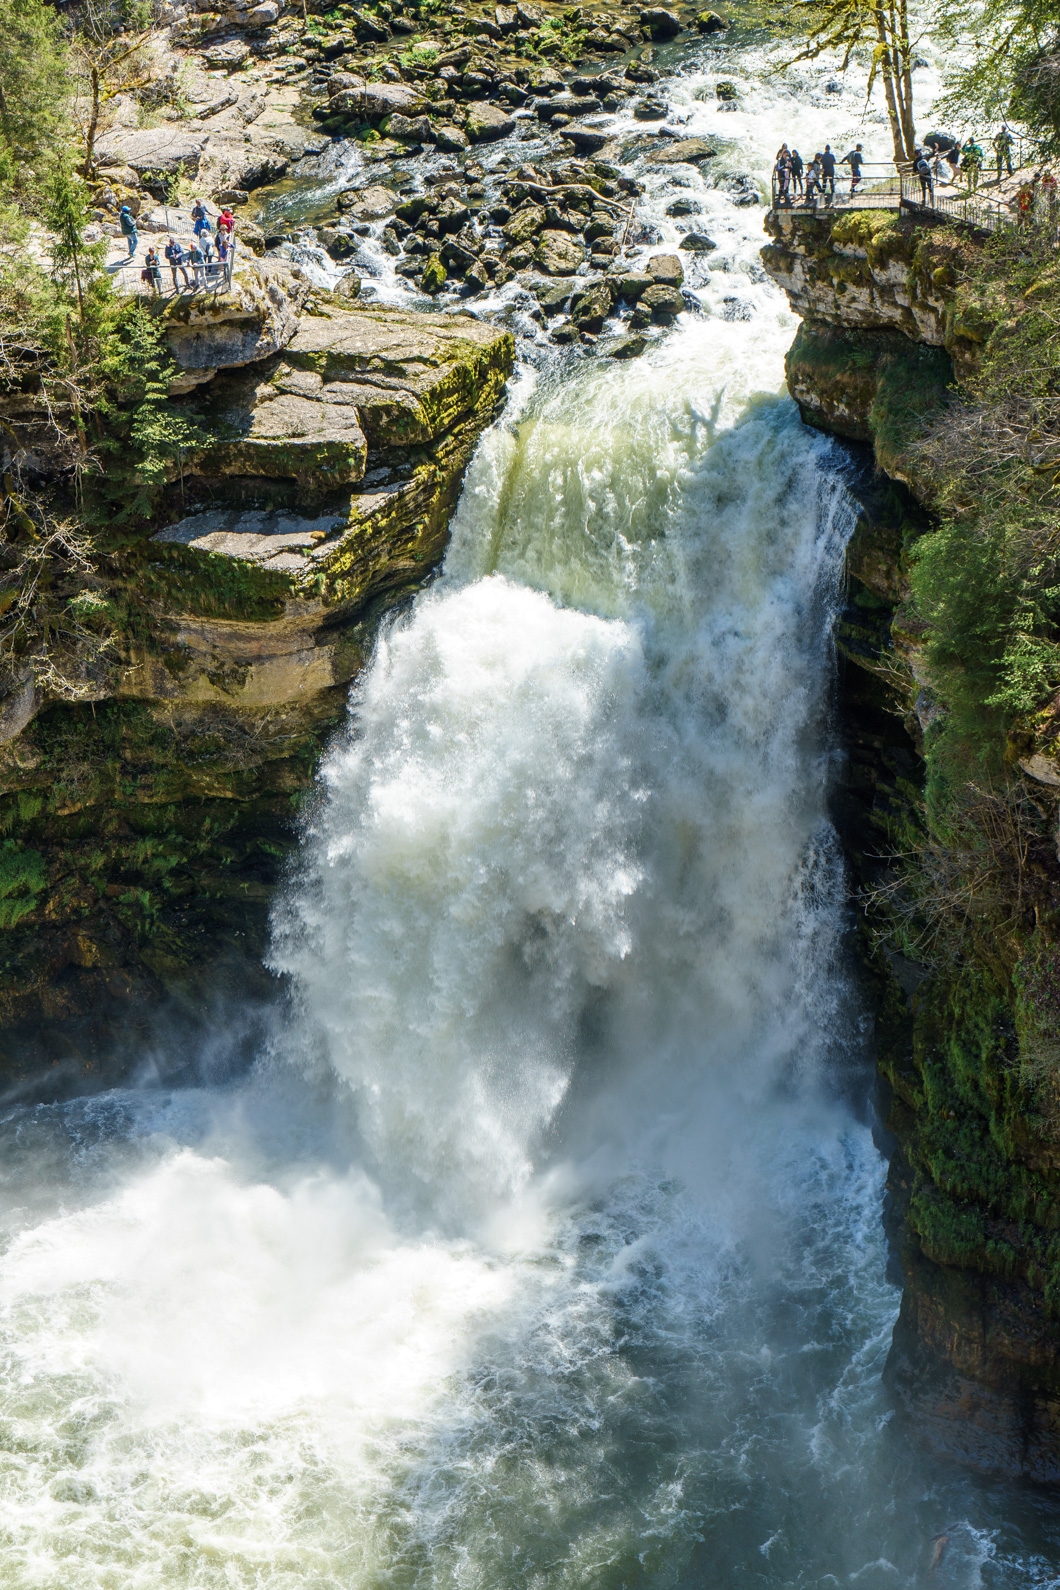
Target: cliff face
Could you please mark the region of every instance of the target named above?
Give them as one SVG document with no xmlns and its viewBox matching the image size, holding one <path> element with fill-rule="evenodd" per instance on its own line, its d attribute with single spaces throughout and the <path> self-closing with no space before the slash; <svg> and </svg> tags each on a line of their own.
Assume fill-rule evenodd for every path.
<svg viewBox="0 0 1060 1590">
<path fill-rule="evenodd" d="M 878 1062 L 889 1100 L 888 1126 L 896 1143 L 889 1176 L 890 1211 L 903 1257 L 904 1296 L 886 1374 L 894 1395 L 920 1437 L 938 1451 L 987 1469 L 1055 1484 L 1060 1478 L 1060 1140 L 1055 1119 L 1028 1082 L 1026 1025 L 1034 1018 L 1035 924 L 999 923 L 965 918 L 960 952 L 935 955 L 927 944 L 913 956 L 893 935 L 864 926 L 866 949 L 879 989 Z M 922 844 L 924 744 L 939 713 L 925 656 L 925 629 L 910 599 L 910 551 L 931 532 L 936 484 L 910 449 L 954 378 L 973 368 L 988 329 L 960 317 L 952 294 L 954 257 L 972 243 L 922 233 L 883 213 L 817 220 L 773 214 L 763 260 L 804 320 L 788 358 L 789 385 L 807 423 L 872 445 L 881 480 L 848 552 L 849 602 L 839 633 L 847 772 L 837 798 L 837 814 L 858 880 L 871 894 L 894 884 L 895 857 Z M 1026 798 L 1043 810 L 1056 806 L 1048 726 L 1009 754 L 1026 775 Z"/>
<path fill-rule="evenodd" d="M 420 584 L 440 560 L 465 467 L 483 427 L 495 412 L 514 358 L 511 336 L 467 317 L 404 313 L 315 299 L 289 273 L 251 267 L 229 298 L 195 294 L 160 305 L 175 366 L 170 385 L 197 426 L 198 442 L 167 489 L 168 522 L 111 550 L 101 567 L 114 626 L 110 644 L 94 656 L 65 660 L 77 691 L 53 689 L 38 667 L 12 679 L 0 715 L 0 920 L 7 931 L 0 981 L 0 1019 L 20 1068 L 34 1064 L 26 1027 L 79 1057 L 96 1051 L 82 1041 L 95 1007 L 189 991 L 225 953 L 247 966 L 261 945 L 270 893 L 324 739 L 343 716 L 349 682 L 366 659 L 380 616 Z M 36 434 L 32 392 L 7 394 L 6 412 L 38 470 L 47 475 L 46 426 Z"/>
</svg>

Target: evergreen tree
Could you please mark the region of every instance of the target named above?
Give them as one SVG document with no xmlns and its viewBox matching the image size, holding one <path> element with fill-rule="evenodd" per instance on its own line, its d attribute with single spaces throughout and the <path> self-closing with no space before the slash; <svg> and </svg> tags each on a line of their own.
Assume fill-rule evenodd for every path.
<svg viewBox="0 0 1060 1590">
<path fill-rule="evenodd" d="M 24 189 L 33 185 L 61 146 L 66 134 L 71 92 L 68 55 L 57 13 L 41 0 L 0 0 L 0 186 Z"/>
</svg>

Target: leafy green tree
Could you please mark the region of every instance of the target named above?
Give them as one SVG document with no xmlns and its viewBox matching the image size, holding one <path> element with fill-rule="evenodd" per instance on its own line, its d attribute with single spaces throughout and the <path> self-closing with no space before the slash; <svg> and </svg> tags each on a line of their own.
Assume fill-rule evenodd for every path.
<svg viewBox="0 0 1060 1590">
<path fill-rule="evenodd" d="M 72 87 L 68 52 L 57 13 L 41 0 L 0 0 L 0 185 L 24 189 L 36 182 L 63 144 L 68 130 Z"/>
<path fill-rule="evenodd" d="M 825 52 L 844 51 L 840 70 L 846 70 L 854 58 L 872 52 L 868 88 L 870 94 L 878 77 L 882 81 L 896 162 L 911 161 L 916 145 L 913 102 L 912 67 L 917 41 L 911 34 L 907 0 L 791 0 L 782 16 L 782 25 L 801 35 L 806 41 L 803 49 L 792 58 L 790 64 L 817 58 Z"/>
</svg>

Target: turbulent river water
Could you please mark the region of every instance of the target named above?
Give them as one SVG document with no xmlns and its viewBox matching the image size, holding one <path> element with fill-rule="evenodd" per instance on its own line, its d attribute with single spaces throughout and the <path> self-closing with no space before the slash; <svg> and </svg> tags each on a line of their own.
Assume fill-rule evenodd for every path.
<svg viewBox="0 0 1060 1590">
<path fill-rule="evenodd" d="M 865 1021 L 846 966 L 843 870 L 828 822 L 830 637 L 851 513 L 836 452 L 803 428 L 781 382 L 792 317 L 756 267 L 762 211 L 736 208 L 714 176 L 684 176 L 721 248 L 692 284 L 699 304 L 642 360 L 622 366 L 573 354 L 550 364 L 515 288 L 480 311 L 517 317 L 528 354 L 504 418 L 485 437 L 468 477 L 443 575 L 385 635 L 323 766 L 320 795 L 276 914 L 272 961 L 291 987 L 249 1074 L 174 1090 L 148 1085 L 3 1116 L 0 1395 L 0 1585 L 55 1590 L 605 1587 L 1042 1586 L 1060 1584 L 1060 1536 L 1052 1503 L 926 1461 L 892 1418 L 879 1380 L 897 1308 L 880 1222 L 884 1165 L 871 1137 Z M 776 85 L 751 44 L 724 57 L 744 96 L 735 116 L 694 98 L 718 61 L 686 55 L 667 89 L 691 130 L 725 134 L 730 168 L 764 172 L 781 135 L 840 140 L 860 129 L 857 93 L 825 95 L 820 76 Z M 643 210 L 666 239 L 675 178 L 656 176 Z M 949 1537 L 932 1574 L 932 1540 Z"/>
</svg>

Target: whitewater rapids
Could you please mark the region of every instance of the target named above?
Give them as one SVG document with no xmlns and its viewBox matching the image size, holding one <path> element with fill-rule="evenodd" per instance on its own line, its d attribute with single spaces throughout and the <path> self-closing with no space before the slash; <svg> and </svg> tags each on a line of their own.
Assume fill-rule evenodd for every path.
<svg viewBox="0 0 1060 1590">
<path fill-rule="evenodd" d="M 0 1584 L 23 1590 L 383 1590 L 559 1590 L 563 1587 L 911 1586 L 922 1583 L 934 1533 L 950 1533 L 935 1586 L 1055 1584 L 1060 1552 L 1032 1502 L 920 1465 L 878 1385 L 897 1305 L 879 1225 L 884 1169 L 868 1128 L 865 1022 L 846 968 L 843 870 L 827 815 L 833 629 L 852 514 L 837 456 L 802 427 L 780 384 L 793 321 L 773 288 L 745 273 L 746 320 L 693 315 L 636 366 L 577 364 L 522 379 L 504 419 L 485 437 L 466 483 L 443 576 L 384 635 L 322 769 L 318 796 L 276 914 L 272 961 L 292 992 L 251 1075 L 221 1087 L 131 1090 L 3 1117 L 0 1300 Z M 733 257 L 753 264 L 757 224 L 712 193 Z"/>
</svg>

